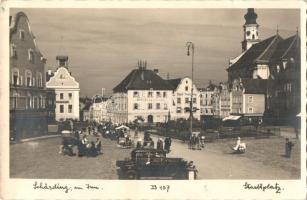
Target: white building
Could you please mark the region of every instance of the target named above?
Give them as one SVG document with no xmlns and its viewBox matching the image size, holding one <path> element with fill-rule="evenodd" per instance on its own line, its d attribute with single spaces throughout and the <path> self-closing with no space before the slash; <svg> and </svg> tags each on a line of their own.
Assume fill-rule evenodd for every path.
<svg viewBox="0 0 307 200">
<path fill-rule="evenodd" d="M 108 115 L 107 112 L 107 101 L 108 99 L 104 97 L 100 96 L 96 96 L 93 98 L 93 102 L 89 109 L 89 113 L 90 119 L 89 119 L 90 121 L 103 122 L 109 121 Z"/>
<path fill-rule="evenodd" d="M 166 81 L 161 78 L 158 74 L 157 70 L 152 70 L 146 69 L 146 63 L 139 63 L 138 68 L 131 71 L 123 81 L 118 84 L 113 90 L 114 93 L 111 98 L 111 105 L 108 105 L 109 113 L 111 113 L 111 118 L 112 122 L 119 123 L 125 123 L 132 122 L 138 119 L 142 119 L 146 123 L 167 122 L 169 118 L 172 107 L 172 86 Z"/>
<path fill-rule="evenodd" d="M 58 121 L 62 121 L 66 119 L 74 119 L 79 120 L 79 84 L 71 74 L 68 70 L 68 56 L 57 56 L 56 58 L 58 62 L 58 68 L 53 75 L 49 70 L 47 77 L 51 79 L 46 83 L 46 87 L 55 90 L 56 97 L 55 99 L 56 103 L 55 114 L 55 119 Z"/>
<path fill-rule="evenodd" d="M 192 81 L 190 78 L 186 77 L 182 78 L 167 80 L 173 87 L 173 96 L 172 94 L 173 99 L 173 101 L 172 99 L 173 104 L 171 112 L 171 118 L 172 120 L 183 119 L 188 119 L 190 116 L 190 108 L 192 88 Z M 200 120 L 200 92 L 194 84 L 193 85 L 193 118 Z"/>
<path fill-rule="evenodd" d="M 199 89 L 200 93 L 200 115 L 203 116 L 213 116 L 213 97 L 215 92 L 216 94 L 217 87 L 211 83 L 210 83 L 207 87 Z"/>
</svg>

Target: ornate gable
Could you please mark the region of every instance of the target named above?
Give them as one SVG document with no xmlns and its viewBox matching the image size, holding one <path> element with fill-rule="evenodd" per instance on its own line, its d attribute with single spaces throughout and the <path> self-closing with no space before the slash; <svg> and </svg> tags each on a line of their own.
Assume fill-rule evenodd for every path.
<svg viewBox="0 0 307 200">
<path fill-rule="evenodd" d="M 74 88 L 78 89 L 79 88 L 79 84 L 75 79 L 75 78 L 71 76 L 68 70 L 64 67 L 59 67 L 61 68 L 58 68 L 53 77 L 51 77 L 49 81 L 46 84 L 47 88 Z"/>
</svg>

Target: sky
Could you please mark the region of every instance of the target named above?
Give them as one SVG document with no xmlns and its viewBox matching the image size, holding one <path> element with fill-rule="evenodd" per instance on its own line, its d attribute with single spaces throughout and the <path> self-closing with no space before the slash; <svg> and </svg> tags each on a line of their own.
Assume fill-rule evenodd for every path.
<svg viewBox="0 0 307 200">
<path fill-rule="evenodd" d="M 179 78 L 191 75 L 191 58 L 186 55 L 186 42 L 190 41 L 194 43 L 195 47 L 194 75 L 195 83 L 198 87 L 205 87 L 210 80 L 214 83 L 228 80 L 226 69 L 230 60 L 241 53 L 241 42 L 243 38 L 243 26 L 245 22 L 244 15 L 248 9 L 131 9 L 70 9 L 33 8 L 29 9 L 11 9 L 11 16 L 22 10 L 29 18 L 31 29 L 36 38 L 38 48 L 47 60 L 46 69 L 57 70 L 56 55 L 69 55 L 69 69 L 80 84 L 80 96 L 86 96 L 90 97 L 96 94 L 101 94 L 101 88 L 106 88 L 105 94 L 111 94 L 114 87 L 132 70 L 136 68 L 138 60 L 146 60 L 148 69 L 159 69 L 159 73 L 163 79 L 169 74 L 169 78 Z M 258 15 L 257 22 L 259 26 L 259 38 L 263 40 L 275 34 L 278 26 L 279 33 L 284 39 L 296 33 L 300 23 L 300 15 L 299 10 L 291 9 L 254 9 Z"/>
</svg>

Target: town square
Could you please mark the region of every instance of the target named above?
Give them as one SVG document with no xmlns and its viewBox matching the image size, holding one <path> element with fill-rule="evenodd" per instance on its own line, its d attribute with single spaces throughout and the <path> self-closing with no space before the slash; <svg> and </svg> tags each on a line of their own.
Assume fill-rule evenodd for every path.
<svg viewBox="0 0 307 200">
<path fill-rule="evenodd" d="M 42 9 L 15 9 L 10 11 L 10 132 L 10 177 L 30 179 L 136 179 L 162 180 L 167 179 L 183 180 L 242 179 L 269 179 L 292 180 L 301 178 L 301 59 L 300 9 L 267 9 L 255 8 L 233 9 L 59 9 L 45 9 L 42 16 Z"/>
</svg>

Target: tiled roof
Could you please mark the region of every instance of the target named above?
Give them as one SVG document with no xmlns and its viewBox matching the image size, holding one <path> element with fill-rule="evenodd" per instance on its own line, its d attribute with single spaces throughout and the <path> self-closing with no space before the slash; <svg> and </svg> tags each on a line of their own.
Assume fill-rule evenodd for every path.
<svg viewBox="0 0 307 200">
<path fill-rule="evenodd" d="M 180 78 L 176 78 L 178 79 L 173 79 L 165 80 L 172 86 L 172 90 L 175 90 L 177 88 L 180 83 L 182 79 Z"/>
<path fill-rule="evenodd" d="M 293 57 L 298 54 L 300 53 L 300 39 L 297 33 L 294 35 L 282 41 L 278 44 L 278 47 L 274 53 L 272 57 L 273 62 L 274 61 L 277 60 L 291 56 Z"/>
<path fill-rule="evenodd" d="M 120 82 L 117 86 L 113 88 L 113 92 L 125 92 L 129 90 L 151 90 L 149 89 L 158 90 L 172 90 L 173 87 L 165 80 L 163 79 L 153 71 L 145 68 L 139 68 L 131 71 L 122 82 Z"/>
<path fill-rule="evenodd" d="M 235 69 L 238 68 L 247 67 L 257 62 L 269 62 L 278 45 L 279 42 L 283 40 L 278 34 L 260 42 L 253 45 L 246 52 L 237 62 L 230 66 L 227 70 Z"/>
<path fill-rule="evenodd" d="M 242 78 L 241 81 L 245 89 L 245 93 L 248 94 L 266 94 L 267 80 L 262 79 L 258 79 Z"/>
</svg>

